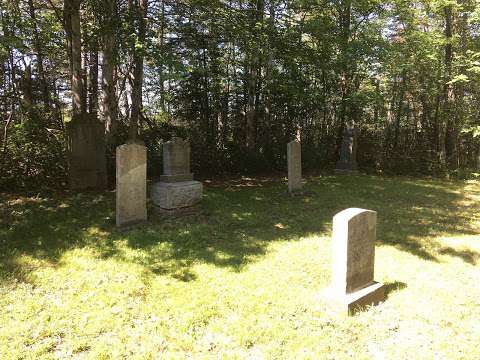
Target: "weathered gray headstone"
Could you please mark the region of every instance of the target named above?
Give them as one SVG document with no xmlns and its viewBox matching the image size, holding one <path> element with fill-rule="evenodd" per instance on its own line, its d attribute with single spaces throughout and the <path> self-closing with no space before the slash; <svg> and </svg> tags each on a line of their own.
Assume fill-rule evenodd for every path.
<svg viewBox="0 0 480 360">
<path fill-rule="evenodd" d="M 106 158 L 105 145 L 105 129 L 103 124 L 96 119 L 96 117 L 90 114 L 84 114 L 82 115 L 76 115 L 67 126 L 69 138 L 69 178 L 70 188 L 74 190 L 81 190 L 90 188 L 95 189 L 104 189 L 107 185 Z"/>
<path fill-rule="evenodd" d="M 160 181 L 169 182 L 190 181 L 193 180 L 193 174 L 190 173 L 190 147 L 189 143 L 177 138 L 173 138 L 173 140 L 168 142 L 163 145 L 163 174 Z"/>
<path fill-rule="evenodd" d="M 302 188 L 302 174 L 301 151 L 301 143 L 297 141 L 293 141 L 287 144 L 287 150 L 288 174 L 288 191 L 292 194 L 301 190 Z"/>
<path fill-rule="evenodd" d="M 383 284 L 374 281 L 374 269 L 377 213 L 373 211 L 354 208 L 342 211 L 333 217 L 332 251 L 332 282 L 330 288 L 326 290 L 325 294 L 327 301 L 335 310 L 352 314 L 368 305 L 373 305 L 383 301 L 385 296 Z"/>
<path fill-rule="evenodd" d="M 191 207 L 201 200 L 203 189 L 202 183 L 197 181 L 193 181 L 193 175 L 190 171 L 190 146 L 188 142 L 180 139 L 175 138 L 163 145 L 163 174 L 160 178 L 160 182 L 154 184 L 151 189 L 151 197 L 154 204 L 158 209 L 167 212 L 172 212 L 181 209 Z"/>
<path fill-rule="evenodd" d="M 147 156 L 146 146 L 132 143 L 119 146 L 116 150 L 116 222 L 117 226 L 123 226 L 147 220 L 146 194 Z"/>
<path fill-rule="evenodd" d="M 347 123 L 344 130 L 343 135 L 342 143 L 340 153 L 340 158 L 336 165 L 336 171 L 342 173 L 356 172 L 358 168 L 356 159 L 357 145 L 357 131 L 354 123 Z"/>
</svg>

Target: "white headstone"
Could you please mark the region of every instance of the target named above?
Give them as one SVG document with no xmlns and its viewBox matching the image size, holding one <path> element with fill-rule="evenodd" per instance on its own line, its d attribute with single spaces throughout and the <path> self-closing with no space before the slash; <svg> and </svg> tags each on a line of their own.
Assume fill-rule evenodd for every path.
<svg viewBox="0 0 480 360">
<path fill-rule="evenodd" d="M 330 304 L 338 310 L 352 314 L 357 310 L 369 305 L 376 304 L 384 300 L 384 285 L 374 281 L 374 269 L 377 213 L 373 211 L 354 208 L 342 211 L 333 217 L 332 251 L 332 283 L 326 294 Z"/>
<path fill-rule="evenodd" d="M 294 193 L 302 189 L 302 174 L 301 151 L 301 143 L 297 141 L 293 141 L 287 144 L 287 150 L 288 174 L 288 188 L 290 193 Z"/>
</svg>

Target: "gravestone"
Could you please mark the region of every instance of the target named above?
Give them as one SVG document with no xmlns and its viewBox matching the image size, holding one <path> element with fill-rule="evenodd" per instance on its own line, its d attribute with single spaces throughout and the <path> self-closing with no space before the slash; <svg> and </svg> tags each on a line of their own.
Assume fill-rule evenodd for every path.
<svg viewBox="0 0 480 360">
<path fill-rule="evenodd" d="M 336 172 L 343 173 L 353 173 L 357 172 L 358 168 L 356 159 L 357 145 L 357 133 L 356 128 L 354 123 L 347 123 L 344 130 L 343 135 L 341 148 L 340 153 L 340 158 L 336 165 Z"/>
<path fill-rule="evenodd" d="M 294 194 L 302 189 L 302 174 L 301 151 L 301 143 L 297 141 L 293 141 L 287 144 L 287 150 L 288 174 L 288 189 L 290 194 Z"/>
<path fill-rule="evenodd" d="M 203 191 L 203 186 L 201 182 L 193 181 L 193 175 L 190 171 L 190 147 L 189 143 L 178 138 L 174 138 L 163 145 L 163 174 L 160 178 L 160 182 L 153 185 L 151 191 L 151 198 L 158 211 L 165 213 L 171 213 L 183 209 L 189 208 L 198 203 L 201 199 Z"/>
<path fill-rule="evenodd" d="M 116 153 L 116 226 L 123 226 L 147 220 L 146 194 L 147 158 L 147 154 L 146 147 L 140 144 L 132 143 L 117 146 Z"/>
<path fill-rule="evenodd" d="M 67 128 L 69 139 L 69 182 L 71 190 L 98 189 L 103 189 L 107 187 L 106 157 L 105 144 L 105 129 L 103 124 L 92 114 L 83 114 L 74 116 L 71 122 L 67 123 Z"/>
<path fill-rule="evenodd" d="M 351 314 L 369 305 L 375 305 L 384 300 L 384 285 L 374 281 L 374 271 L 376 228 L 377 215 L 374 211 L 353 208 L 342 211 L 333 217 L 332 251 L 332 284 L 325 292 L 325 297 L 330 307 L 339 312 Z"/>
<path fill-rule="evenodd" d="M 190 148 L 189 143 L 180 139 L 174 138 L 173 140 L 168 142 L 163 145 L 163 175 L 159 178 L 163 182 L 172 182 L 193 181 L 193 174 L 190 173 Z"/>
<path fill-rule="evenodd" d="M 477 151 L 476 158 L 476 170 L 480 170 L 480 146 Z"/>
</svg>

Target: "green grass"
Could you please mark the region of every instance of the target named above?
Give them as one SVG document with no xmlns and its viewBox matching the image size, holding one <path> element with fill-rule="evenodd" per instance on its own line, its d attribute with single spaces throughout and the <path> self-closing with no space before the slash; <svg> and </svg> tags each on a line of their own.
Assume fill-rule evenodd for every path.
<svg viewBox="0 0 480 360">
<path fill-rule="evenodd" d="M 124 232 L 114 228 L 114 194 L 53 194 L 49 196 L 0 196 L 0 359 L 181 359 L 185 358 L 206 359 L 479 359 L 480 354 L 480 183 L 476 180 L 448 182 L 404 178 L 352 177 L 325 176 L 308 179 L 306 196 L 291 198 L 285 194 L 285 181 L 258 181 L 245 179 L 220 185 L 209 182 L 198 214 L 178 219 L 152 218 L 149 223 Z M 376 254 L 376 280 L 387 284 L 388 297 L 385 303 L 349 318 L 329 314 L 319 294 L 329 284 L 331 219 L 334 214 L 348 207 L 360 207 L 378 211 L 378 244 Z"/>
</svg>

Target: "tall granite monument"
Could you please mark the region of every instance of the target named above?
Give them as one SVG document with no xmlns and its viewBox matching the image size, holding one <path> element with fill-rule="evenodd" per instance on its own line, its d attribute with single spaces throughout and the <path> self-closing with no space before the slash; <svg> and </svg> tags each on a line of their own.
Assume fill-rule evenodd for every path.
<svg viewBox="0 0 480 360">
<path fill-rule="evenodd" d="M 301 151 L 301 143 L 298 141 L 293 141 L 287 144 L 287 150 L 288 174 L 288 189 L 290 194 L 294 194 L 299 192 L 302 188 L 302 174 Z"/>
<path fill-rule="evenodd" d="M 147 152 L 146 147 L 139 143 L 127 143 L 116 148 L 116 223 L 118 227 L 129 225 L 147 220 L 147 214 L 146 197 L 147 191 L 146 187 L 147 169 Z"/>
<path fill-rule="evenodd" d="M 352 208 L 343 211 L 334 216 L 333 225 L 332 248 L 333 252 L 332 265 L 332 279 L 331 286 L 325 291 L 324 295 L 327 302 L 334 311 L 351 315 L 367 306 L 377 304 L 385 299 L 384 285 L 374 281 L 375 244 L 376 236 L 376 223 L 377 215 L 374 211 Z"/>
<path fill-rule="evenodd" d="M 188 142 L 177 138 L 174 138 L 163 145 L 163 174 L 160 178 L 160 182 L 153 185 L 151 191 L 151 197 L 154 204 L 158 210 L 169 213 L 170 212 L 191 207 L 200 201 L 203 193 L 203 186 L 201 182 L 193 181 L 193 175 L 190 171 L 190 146 Z"/>
<path fill-rule="evenodd" d="M 336 172 L 345 173 L 356 172 L 358 169 L 356 158 L 357 148 L 357 130 L 353 121 L 346 124 L 344 129 L 342 143 L 340 153 L 340 158 L 336 165 Z"/>
<path fill-rule="evenodd" d="M 85 113 L 80 115 L 75 115 L 70 123 L 68 123 L 67 128 L 69 139 L 69 182 L 71 190 L 98 189 L 103 189 L 107 187 L 106 155 L 105 144 L 105 130 L 104 126 L 94 115 Z"/>
</svg>

